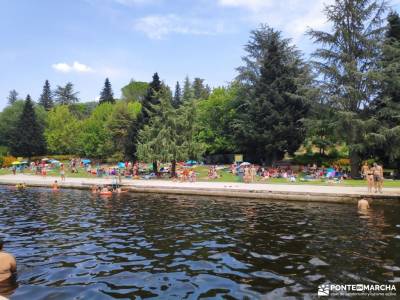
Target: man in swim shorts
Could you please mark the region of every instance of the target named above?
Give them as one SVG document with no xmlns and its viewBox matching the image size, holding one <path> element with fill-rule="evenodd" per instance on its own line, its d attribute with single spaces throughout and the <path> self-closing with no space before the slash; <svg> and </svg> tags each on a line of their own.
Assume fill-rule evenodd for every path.
<svg viewBox="0 0 400 300">
<path fill-rule="evenodd" d="M 373 166 L 372 170 L 374 183 L 375 191 L 376 194 L 379 190 L 379 192 L 382 193 L 383 181 L 383 167 L 379 165 L 376 163 L 374 163 Z"/>
</svg>

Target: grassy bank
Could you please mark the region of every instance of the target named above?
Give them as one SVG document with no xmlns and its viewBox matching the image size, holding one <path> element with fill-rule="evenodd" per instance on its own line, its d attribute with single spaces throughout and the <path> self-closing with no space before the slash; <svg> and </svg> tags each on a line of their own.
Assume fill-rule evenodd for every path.
<svg viewBox="0 0 400 300">
<path fill-rule="evenodd" d="M 262 180 L 258 177 L 255 183 L 268 184 L 280 184 L 303 185 L 338 186 L 348 186 L 355 187 L 366 186 L 366 182 L 363 180 L 351 180 L 353 179 L 345 180 L 340 183 L 330 183 L 324 180 L 306 181 L 289 182 L 287 179 L 281 178 L 274 178 L 266 180 Z M 235 176 L 227 171 L 223 170 L 218 171 L 219 178 L 215 179 L 208 179 L 208 166 L 198 166 L 195 168 L 197 175 L 197 181 L 214 182 L 228 182 L 232 183 L 237 182 L 242 182 L 238 176 Z M 79 178 L 95 178 L 95 176 L 88 173 L 82 168 L 78 168 L 78 173 L 72 173 L 67 170 L 66 173 L 66 177 Z M 400 187 L 400 180 L 385 180 L 384 185 L 386 187 Z M 58 177 L 60 176 L 58 168 L 47 172 L 48 176 L 53 176 Z M 5 169 L 0 169 L 0 175 L 12 174 L 11 170 Z M 26 170 L 22 173 L 27 174 L 33 174 L 30 170 Z M 162 177 L 162 180 L 169 180 L 169 177 Z"/>
</svg>

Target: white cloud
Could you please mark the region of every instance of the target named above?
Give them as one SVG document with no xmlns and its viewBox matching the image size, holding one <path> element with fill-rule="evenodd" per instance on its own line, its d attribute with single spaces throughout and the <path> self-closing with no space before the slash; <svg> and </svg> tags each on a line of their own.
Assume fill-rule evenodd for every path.
<svg viewBox="0 0 400 300">
<path fill-rule="evenodd" d="M 168 35 L 173 33 L 178 34 L 205 35 L 213 35 L 221 32 L 225 29 L 221 22 L 213 22 L 209 20 L 206 21 L 194 18 L 183 18 L 173 14 L 169 14 L 167 15 L 150 15 L 136 20 L 134 24 L 134 29 L 142 32 L 152 39 L 163 39 Z"/>
<path fill-rule="evenodd" d="M 78 62 L 79 61 L 74 61 L 71 65 L 67 63 L 57 63 L 52 65 L 52 68 L 56 70 L 57 71 L 64 73 L 74 72 L 81 73 L 93 72 L 93 69 L 86 65 Z"/>
<path fill-rule="evenodd" d="M 218 4 L 222 6 L 242 7 L 252 10 L 256 10 L 264 8 L 270 6 L 273 2 L 269 0 L 218 0 Z"/>
<path fill-rule="evenodd" d="M 254 24 L 265 23 L 278 29 L 282 30 L 296 41 L 302 37 L 303 37 L 308 28 L 319 29 L 324 29 L 327 25 L 323 9 L 325 5 L 333 3 L 333 0 L 313 0 L 312 2 L 309 0 L 287 0 L 283 1 L 263 0 L 216 0 L 218 5 L 224 7 L 230 7 L 248 10 L 243 19 Z"/>
<path fill-rule="evenodd" d="M 71 66 L 67 65 L 69 64 L 63 63 L 56 63 L 58 64 L 53 64 L 52 67 L 54 69 L 61 72 L 66 73 L 71 71 Z"/>
</svg>

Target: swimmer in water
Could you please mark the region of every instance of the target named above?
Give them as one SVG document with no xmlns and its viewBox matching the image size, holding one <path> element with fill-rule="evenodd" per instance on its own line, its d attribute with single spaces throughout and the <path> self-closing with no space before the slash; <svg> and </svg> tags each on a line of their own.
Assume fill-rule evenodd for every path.
<svg viewBox="0 0 400 300">
<path fill-rule="evenodd" d="M 93 185 L 91 188 L 92 195 L 93 194 L 97 194 L 99 191 L 99 187 L 97 185 Z"/>
<path fill-rule="evenodd" d="M 55 180 L 52 186 L 52 190 L 54 191 L 58 191 L 59 189 L 58 183 L 57 180 Z"/>
<path fill-rule="evenodd" d="M 3 244 L 4 244 L 2 240 L 0 240 L 0 300 L 1 296 L 8 297 L 11 295 L 17 286 L 16 281 L 16 277 L 17 267 L 16 260 L 13 255 L 3 250 Z M 3 298 L 6 299 L 8 298 Z"/>
<path fill-rule="evenodd" d="M 15 185 L 16 189 L 21 190 L 25 189 L 26 187 L 25 183 L 19 183 Z"/>
<path fill-rule="evenodd" d="M 358 202 L 358 209 L 363 211 L 369 209 L 370 207 L 368 200 L 367 201 L 364 197 L 362 200 L 361 198 Z"/>
</svg>

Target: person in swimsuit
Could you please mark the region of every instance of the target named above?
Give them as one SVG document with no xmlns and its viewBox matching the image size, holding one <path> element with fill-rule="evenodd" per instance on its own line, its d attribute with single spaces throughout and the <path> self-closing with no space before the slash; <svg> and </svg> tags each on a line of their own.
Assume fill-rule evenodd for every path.
<svg viewBox="0 0 400 300">
<path fill-rule="evenodd" d="M 379 192 L 382 193 L 383 181 L 383 167 L 379 165 L 376 163 L 374 163 L 372 170 L 373 176 L 373 180 L 375 189 L 375 193 Z"/>
<path fill-rule="evenodd" d="M 367 180 L 368 192 L 372 192 L 372 189 L 374 185 L 374 181 L 373 172 L 372 168 L 369 167 L 367 162 L 364 164 L 361 171 L 363 178 Z"/>
</svg>

